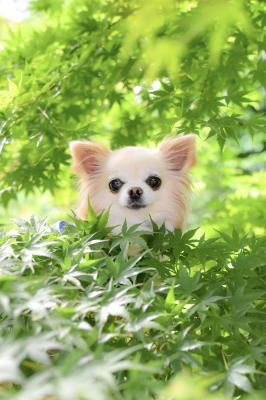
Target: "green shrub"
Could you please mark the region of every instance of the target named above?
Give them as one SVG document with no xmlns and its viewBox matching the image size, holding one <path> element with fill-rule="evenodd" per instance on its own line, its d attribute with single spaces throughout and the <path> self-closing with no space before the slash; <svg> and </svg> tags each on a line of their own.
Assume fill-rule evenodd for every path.
<svg viewBox="0 0 266 400">
<path fill-rule="evenodd" d="M 266 238 L 251 236 L 239 236 L 235 230 L 231 234 L 219 233 L 215 239 L 195 238 L 195 231 L 169 233 L 165 229 L 154 226 L 154 233 L 140 233 L 134 226 L 129 229 L 124 225 L 120 236 L 111 236 L 105 225 L 106 219 L 104 215 L 90 223 L 74 220 L 76 227 L 67 226 L 61 235 L 44 221 L 32 218 L 29 222 L 18 220 L 16 227 L 0 238 L 0 302 L 1 308 L 0 393 L 1 399 L 58 399 L 67 400 L 82 399 L 99 400 L 120 399 L 201 400 L 240 396 L 244 393 L 265 389 L 265 354 L 266 350 L 265 283 Z M 142 249 L 135 257 L 128 257 L 128 247 L 134 245 Z"/>
</svg>

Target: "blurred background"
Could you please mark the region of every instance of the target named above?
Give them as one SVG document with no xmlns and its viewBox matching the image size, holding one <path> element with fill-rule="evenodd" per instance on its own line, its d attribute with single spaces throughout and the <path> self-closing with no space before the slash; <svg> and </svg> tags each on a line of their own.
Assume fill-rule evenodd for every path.
<svg viewBox="0 0 266 400">
<path fill-rule="evenodd" d="M 52 222 L 61 219 L 67 219 L 71 209 L 75 209 L 78 197 L 77 184 L 70 170 L 69 141 L 75 139 L 90 139 L 102 141 L 114 148 L 126 145 L 156 146 L 167 134 L 178 135 L 194 132 L 198 135 L 197 145 L 198 163 L 191 173 L 194 189 L 189 227 L 200 227 L 200 232 L 211 236 L 217 230 L 230 231 L 234 226 L 241 232 L 264 234 L 266 223 L 266 200 L 265 63 L 265 2 L 256 0 L 214 1 L 166 1 L 74 0 L 0 0 L 0 224 L 10 225 L 12 218 L 27 218 L 34 214 L 47 217 Z"/>
</svg>

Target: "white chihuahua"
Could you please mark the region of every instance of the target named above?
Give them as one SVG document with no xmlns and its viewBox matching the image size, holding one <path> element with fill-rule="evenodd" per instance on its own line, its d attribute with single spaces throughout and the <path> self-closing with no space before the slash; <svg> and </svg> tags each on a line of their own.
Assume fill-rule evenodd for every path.
<svg viewBox="0 0 266 400">
<path fill-rule="evenodd" d="M 116 226 L 116 233 L 126 219 L 128 226 L 139 224 L 145 230 L 150 229 L 150 218 L 158 225 L 165 223 L 166 229 L 183 228 L 189 206 L 189 195 L 191 191 L 188 171 L 195 163 L 195 135 L 187 135 L 182 137 L 165 139 L 156 150 L 140 147 L 127 147 L 113 151 L 98 143 L 75 141 L 71 142 L 70 146 L 73 159 L 73 170 L 79 176 L 81 185 L 81 201 L 76 214 L 82 219 L 86 219 L 89 199 L 92 208 L 97 214 L 109 208 L 109 226 Z"/>
</svg>

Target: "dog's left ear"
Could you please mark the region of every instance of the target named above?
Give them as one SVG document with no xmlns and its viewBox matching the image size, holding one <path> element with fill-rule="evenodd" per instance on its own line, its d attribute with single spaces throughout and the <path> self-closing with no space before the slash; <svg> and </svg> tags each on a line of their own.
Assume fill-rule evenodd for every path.
<svg viewBox="0 0 266 400">
<path fill-rule="evenodd" d="M 191 134 L 182 137 L 176 138 L 170 138 L 163 141 L 159 147 L 159 151 L 161 152 L 163 157 L 167 162 L 171 170 L 176 171 L 180 171 L 185 172 L 196 163 L 195 146 L 195 135 Z"/>
<path fill-rule="evenodd" d="M 107 157 L 110 151 L 107 147 L 102 144 L 98 143 L 77 141 L 71 141 L 70 144 L 70 149 L 73 161 L 72 168 L 77 175 L 84 176 L 92 177 L 99 172 Z"/>
</svg>

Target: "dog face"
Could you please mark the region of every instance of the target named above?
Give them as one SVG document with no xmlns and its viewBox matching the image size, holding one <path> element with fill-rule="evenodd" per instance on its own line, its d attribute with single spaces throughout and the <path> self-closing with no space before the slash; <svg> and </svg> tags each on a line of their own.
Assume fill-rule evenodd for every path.
<svg viewBox="0 0 266 400">
<path fill-rule="evenodd" d="M 137 224 L 144 224 L 143 228 L 147 228 L 151 217 L 158 225 L 165 223 L 168 229 L 178 227 L 182 228 L 188 206 L 188 195 L 190 191 L 188 172 L 189 168 L 195 163 L 195 139 L 193 135 L 188 135 L 180 138 L 165 140 L 157 149 L 149 149 L 141 147 L 126 147 L 115 151 L 111 151 L 101 144 L 75 141 L 70 144 L 73 160 L 73 169 L 80 178 L 81 184 L 81 202 L 77 213 L 79 217 L 86 219 L 88 199 L 96 214 L 109 208 L 109 226 L 119 226 L 126 220 L 128 225 Z"/>
<path fill-rule="evenodd" d="M 121 212 L 125 211 L 124 209 L 132 210 L 132 216 L 138 211 L 146 208 L 149 210 L 155 203 L 160 201 L 161 197 L 164 171 L 164 167 L 159 157 L 156 156 L 156 153 L 150 150 L 136 147 L 129 147 L 111 153 L 106 165 L 104 175 L 105 185 L 106 195 L 110 200 L 111 205 L 121 209 Z"/>
</svg>

